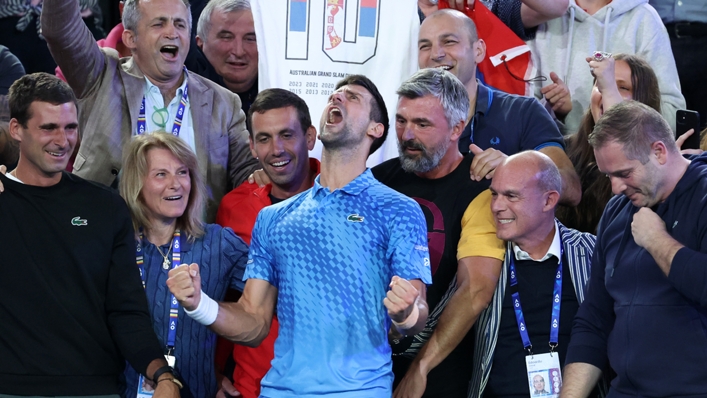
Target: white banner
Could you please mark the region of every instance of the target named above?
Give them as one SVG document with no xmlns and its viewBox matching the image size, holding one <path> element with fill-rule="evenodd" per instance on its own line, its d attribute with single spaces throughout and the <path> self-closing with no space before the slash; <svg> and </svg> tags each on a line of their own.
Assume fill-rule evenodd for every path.
<svg viewBox="0 0 707 398">
<path fill-rule="evenodd" d="M 257 38 L 259 57 L 259 90 L 276 87 L 290 90 L 304 99 L 309 106 L 313 124 L 318 130 L 322 112 L 337 82 L 349 74 L 363 74 L 374 82 L 385 100 L 391 123 L 387 139 L 383 146 L 368 159 L 368 167 L 373 166 L 398 155 L 396 135 L 394 125 L 397 97 L 395 93 L 400 84 L 417 70 L 417 45 L 419 29 L 417 3 L 411 0 L 251 0 Z M 321 153 L 321 142 L 317 141 L 311 156 L 319 158 Z"/>
</svg>

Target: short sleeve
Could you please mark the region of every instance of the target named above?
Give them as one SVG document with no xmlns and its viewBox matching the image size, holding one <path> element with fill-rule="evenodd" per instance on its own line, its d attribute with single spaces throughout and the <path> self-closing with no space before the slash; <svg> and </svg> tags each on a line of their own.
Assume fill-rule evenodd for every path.
<svg viewBox="0 0 707 398">
<path fill-rule="evenodd" d="M 248 247 L 241 238 L 235 235 L 231 228 L 223 228 L 221 231 L 221 238 L 220 243 L 222 248 L 221 255 L 221 259 L 222 263 L 227 265 L 229 270 L 229 287 L 242 292 L 245 286 L 243 279 L 248 258 Z"/>
<path fill-rule="evenodd" d="M 557 125 L 549 113 L 537 99 L 533 98 L 523 98 L 524 103 L 523 107 L 525 116 L 524 121 L 523 135 L 521 145 L 521 150 L 531 150 L 529 149 L 539 150 L 548 146 L 556 146 L 564 150 L 565 146 L 564 139 Z"/>
<path fill-rule="evenodd" d="M 269 216 L 271 208 L 266 208 L 258 214 L 253 230 L 244 280 L 251 279 L 259 279 L 264 280 L 278 288 L 278 277 L 275 270 L 273 256 L 269 249 L 269 244 L 267 234 L 268 229 L 271 222 Z"/>
<path fill-rule="evenodd" d="M 505 252 L 505 246 L 503 241 L 497 238 L 496 233 L 495 221 L 491 209 L 491 194 L 490 190 L 486 190 L 481 193 L 470 203 L 465 212 L 462 219 L 462 228 L 461 237 L 458 245 L 457 256 L 457 260 L 467 257 L 488 257 L 497 259 L 503 261 Z"/>
<path fill-rule="evenodd" d="M 426 225 L 424 215 L 418 204 L 407 197 L 406 204 L 396 216 L 389 225 L 391 229 L 391 238 L 389 242 L 388 254 L 394 274 L 408 280 L 419 279 L 426 284 L 432 283 Z"/>
</svg>

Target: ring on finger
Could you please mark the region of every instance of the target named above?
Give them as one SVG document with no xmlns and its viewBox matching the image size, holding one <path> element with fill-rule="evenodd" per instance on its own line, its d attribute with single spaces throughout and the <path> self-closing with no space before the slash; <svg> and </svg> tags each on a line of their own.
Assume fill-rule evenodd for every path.
<svg viewBox="0 0 707 398">
<path fill-rule="evenodd" d="M 607 58 L 611 57 L 612 55 L 611 53 L 600 51 L 596 51 L 593 53 L 593 57 L 595 61 L 600 62 Z"/>
</svg>

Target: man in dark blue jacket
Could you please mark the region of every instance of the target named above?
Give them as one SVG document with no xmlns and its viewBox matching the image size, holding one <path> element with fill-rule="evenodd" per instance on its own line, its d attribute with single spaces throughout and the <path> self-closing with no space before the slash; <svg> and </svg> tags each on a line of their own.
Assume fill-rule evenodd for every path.
<svg viewBox="0 0 707 398">
<path fill-rule="evenodd" d="M 707 156 L 699 156 L 690 161 L 681 156 L 668 125 L 657 112 L 640 103 L 628 101 L 610 108 L 599 121 L 590 137 L 599 169 L 610 178 L 615 196 L 608 204 L 599 225 L 588 294 L 576 317 L 566 361 L 565 376 L 561 397 L 588 396 L 607 360 L 617 375 L 612 381 L 608 397 L 643 396 L 707 396 L 707 367 L 700 365 L 707 362 Z"/>
</svg>

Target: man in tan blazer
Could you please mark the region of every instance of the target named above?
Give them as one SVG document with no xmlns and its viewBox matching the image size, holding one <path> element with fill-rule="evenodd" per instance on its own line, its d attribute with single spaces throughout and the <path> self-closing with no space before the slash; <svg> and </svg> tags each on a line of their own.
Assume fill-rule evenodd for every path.
<svg viewBox="0 0 707 398">
<path fill-rule="evenodd" d="M 121 168 L 122 148 L 134 134 L 161 129 L 177 134 L 194 149 L 209 191 L 206 222 L 213 222 L 220 201 L 224 194 L 244 181 L 257 167 L 257 160 L 250 155 L 244 116 L 239 98 L 234 94 L 212 82 L 193 73 L 187 73 L 183 63 L 189 49 L 191 16 L 187 2 L 180 0 L 130 0 L 125 1 L 123 43 L 131 50 L 132 56 L 120 59 L 98 47 L 92 35 L 81 20 L 77 0 L 45 0 L 41 19 L 43 32 L 53 56 L 79 100 L 81 145 L 74 164 L 74 173 L 84 178 L 108 185 L 113 184 Z"/>
</svg>

